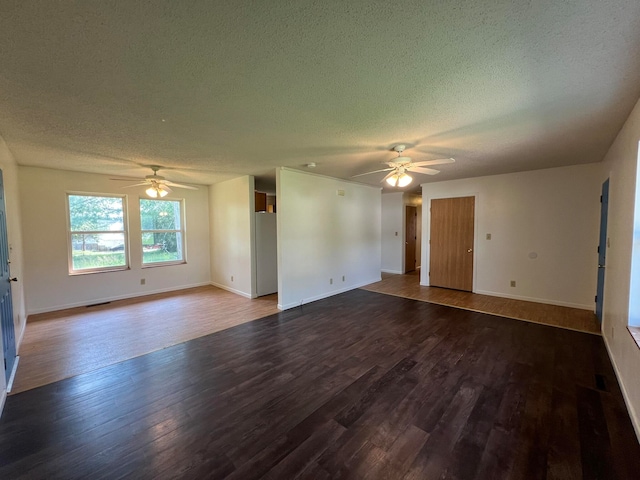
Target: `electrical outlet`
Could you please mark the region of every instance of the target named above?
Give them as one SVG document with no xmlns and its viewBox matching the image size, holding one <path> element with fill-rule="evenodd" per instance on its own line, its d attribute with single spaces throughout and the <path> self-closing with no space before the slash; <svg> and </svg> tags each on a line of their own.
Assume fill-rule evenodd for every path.
<svg viewBox="0 0 640 480">
<path fill-rule="evenodd" d="M 233 275 L 229 278 L 231 278 L 231 282 L 235 281 L 234 280 L 234 276 Z"/>
<path fill-rule="evenodd" d="M 510 286 L 512 287 L 516 287 L 516 282 L 515 280 L 511 280 L 510 282 Z"/>
<path fill-rule="evenodd" d="M 486 236 L 486 240 L 491 240 L 491 233 L 487 233 Z"/>
<path fill-rule="evenodd" d="M 140 285 L 144 285 L 146 284 L 146 280 L 145 278 L 141 278 L 140 281 Z"/>
</svg>

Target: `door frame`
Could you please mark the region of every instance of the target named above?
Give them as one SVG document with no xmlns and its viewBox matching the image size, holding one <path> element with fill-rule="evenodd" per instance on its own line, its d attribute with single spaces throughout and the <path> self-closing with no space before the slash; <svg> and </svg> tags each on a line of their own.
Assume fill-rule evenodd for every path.
<svg viewBox="0 0 640 480">
<path fill-rule="evenodd" d="M 2 266 L 2 278 L 8 280 L 8 284 L 4 283 L 3 289 L 6 288 L 7 302 L 7 315 L 2 315 L 0 330 L 0 335 L 2 342 L 3 364 L 5 379 L 5 387 L 7 392 L 10 391 L 12 381 L 16 371 L 19 359 L 17 354 L 18 344 L 15 336 L 15 332 L 12 289 L 11 287 L 10 254 L 5 195 L 3 171 L 0 168 L 0 209 L 2 213 L 1 221 L 4 228 L 0 228 L 0 234 L 3 238 L 1 240 L 3 253 L 0 256 L 4 259 L 5 254 L 7 264 Z"/>
<path fill-rule="evenodd" d="M 596 284 L 595 311 L 596 316 L 599 322 L 602 323 L 604 311 L 604 291 L 606 279 L 606 257 L 608 245 L 608 220 L 609 212 L 608 212 L 610 184 L 610 180 L 608 177 L 603 183 L 601 189 L 600 204 L 600 217 L 598 249 L 598 266 Z"/>
<path fill-rule="evenodd" d="M 403 274 L 407 273 L 406 257 L 407 253 L 407 229 L 408 225 L 407 210 L 408 207 L 415 208 L 416 210 L 415 225 L 415 235 L 416 239 L 415 244 L 415 249 L 414 253 L 415 261 L 414 269 L 410 271 L 413 272 L 419 268 L 418 265 L 417 247 L 418 239 L 417 240 L 418 232 L 418 217 L 417 219 L 418 206 L 410 204 L 404 204 L 403 221 L 403 228 L 404 230 L 402 240 L 402 272 Z"/>
<path fill-rule="evenodd" d="M 463 193 L 459 192 L 455 194 L 434 196 L 428 196 L 423 200 L 422 217 L 422 232 L 421 265 L 427 267 L 421 268 L 420 277 L 420 286 L 430 286 L 429 277 L 430 253 L 430 238 L 431 234 L 430 230 L 431 216 L 431 201 L 441 199 L 468 197 L 474 197 L 474 234 L 473 257 L 472 293 L 476 293 L 477 283 L 477 251 L 479 235 L 478 228 L 479 202 L 480 196 L 478 192 Z"/>
</svg>

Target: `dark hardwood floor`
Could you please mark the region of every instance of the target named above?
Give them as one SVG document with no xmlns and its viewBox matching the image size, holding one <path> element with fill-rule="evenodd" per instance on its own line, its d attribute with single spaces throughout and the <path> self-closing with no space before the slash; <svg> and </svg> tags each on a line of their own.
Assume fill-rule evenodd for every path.
<svg viewBox="0 0 640 480">
<path fill-rule="evenodd" d="M 355 478 L 416 479 L 638 479 L 640 474 L 640 449 L 601 337 L 365 291 L 356 290 L 334 297 L 8 397 L 0 425 L 0 479 L 150 478 L 317 479 Z"/>
</svg>

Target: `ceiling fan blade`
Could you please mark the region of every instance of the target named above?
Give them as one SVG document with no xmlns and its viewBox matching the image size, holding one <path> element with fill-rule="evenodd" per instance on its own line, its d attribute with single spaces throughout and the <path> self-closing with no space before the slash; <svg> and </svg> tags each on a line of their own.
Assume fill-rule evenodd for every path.
<svg viewBox="0 0 640 480">
<path fill-rule="evenodd" d="M 433 175 L 440 173 L 440 171 L 438 170 L 427 168 L 419 167 L 415 167 L 413 166 L 409 168 L 410 173 L 411 172 L 420 173 L 424 174 Z"/>
<path fill-rule="evenodd" d="M 121 181 L 139 181 L 142 180 L 138 177 L 139 178 L 133 177 L 121 177 L 119 178 L 111 178 L 108 180 Z"/>
<path fill-rule="evenodd" d="M 193 186 L 185 185 L 176 183 L 169 181 L 165 181 L 161 183 L 164 185 L 167 185 L 179 188 L 181 188 L 193 190 L 198 190 L 198 188 Z"/>
<path fill-rule="evenodd" d="M 438 165 L 443 164 L 455 163 L 455 159 L 453 158 L 441 158 L 443 159 L 438 159 L 426 161 L 412 162 L 412 165 L 415 166 Z"/>
<path fill-rule="evenodd" d="M 136 187 L 140 186 L 149 185 L 149 183 L 145 181 L 145 182 L 138 183 L 124 186 L 120 187 L 121 188 L 127 188 Z"/>
<path fill-rule="evenodd" d="M 351 177 L 352 178 L 370 174 L 382 172 L 387 171 L 394 170 L 394 168 L 384 168 L 386 169 L 382 169 L 374 171 L 367 172 L 362 174 L 358 174 Z"/>
</svg>

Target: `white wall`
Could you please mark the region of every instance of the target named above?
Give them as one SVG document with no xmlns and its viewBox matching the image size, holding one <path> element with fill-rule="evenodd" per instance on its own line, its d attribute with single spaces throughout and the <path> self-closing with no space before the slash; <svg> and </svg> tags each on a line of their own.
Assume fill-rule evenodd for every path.
<svg viewBox="0 0 640 480">
<path fill-rule="evenodd" d="M 211 243 L 210 249 L 211 267 L 211 283 L 216 286 L 233 292 L 249 298 L 255 297 L 255 262 L 253 257 L 254 247 L 254 213 L 255 208 L 254 187 L 255 182 L 253 176 L 246 176 L 215 184 L 209 187 L 210 222 L 210 231 Z"/>
<path fill-rule="evenodd" d="M 403 265 L 404 260 L 403 256 L 404 248 L 404 192 L 395 192 L 393 193 L 386 193 L 381 195 L 381 250 L 382 254 L 381 265 L 381 271 L 388 273 L 400 274 L 404 272 Z"/>
<path fill-rule="evenodd" d="M 599 163 L 426 184 L 423 185 L 423 246 L 421 284 L 428 286 L 430 199 L 476 195 L 476 228 L 474 292 L 485 294 L 593 310 L 596 285 L 599 218 L 599 201 L 602 167 Z M 516 288 L 510 287 L 510 280 L 516 280 Z M 538 255 L 535 259 L 529 257 L 529 253 Z M 491 240 L 485 238 L 490 232 Z"/>
<path fill-rule="evenodd" d="M 18 167 L 3 138 L 0 135 L 0 168 L 3 174 L 6 211 L 7 231 L 10 252 L 9 252 L 11 264 L 10 269 L 11 276 L 18 278 L 18 282 L 11 283 L 16 347 L 18 354 L 26 325 L 26 312 L 24 278 L 24 261 L 19 200 Z M 6 381 L 3 369 L 0 369 L 0 411 L 1 413 L 6 397 Z M 0 340 L 0 358 L 3 358 L 3 346 Z"/>
<path fill-rule="evenodd" d="M 279 308 L 286 309 L 352 289 L 380 280 L 381 260 L 381 189 L 377 188 L 307 173 L 282 168 L 277 171 Z M 337 194 L 339 190 L 344 191 L 344 197 Z"/>
<path fill-rule="evenodd" d="M 49 311 L 207 284 L 210 280 L 209 266 L 208 186 L 201 186 L 195 191 L 178 189 L 164 198 L 171 199 L 185 198 L 186 245 L 187 264 L 145 268 L 141 267 L 140 223 L 138 201 L 140 197 L 146 198 L 143 189 L 121 189 L 121 182 L 115 182 L 103 175 L 21 166 L 19 170 L 19 179 L 24 247 L 25 265 L 25 288 L 28 293 L 26 311 L 30 314 Z M 68 244 L 66 195 L 68 191 L 75 192 L 117 194 L 127 193 L 130 254 L 130 270 L 77 275 L 68 275 Z M 146 285 L 141 285 L 141 278 L 146 279 Z"/>
<path fill-rule="evenodd" d="M 602 332 L 624 393 L 628 408 L 638 436 L 640 439 L 640 350 L 627 330 L 629 315 L 629 295 L 640 296 L 640 291 L 630 292 L 630 275 L 632 252 L 636 174 L 638 159 L 638 143 L 640 139 L 640 102 L 638 102 L 627 121 L 606 155 L 604 165 L 604 173 L 600 180 L 600 184 L 609 176 L 610 182 L 608 226 L 607 231 L 610 245 L 607 254 Z"/>
</svg>

